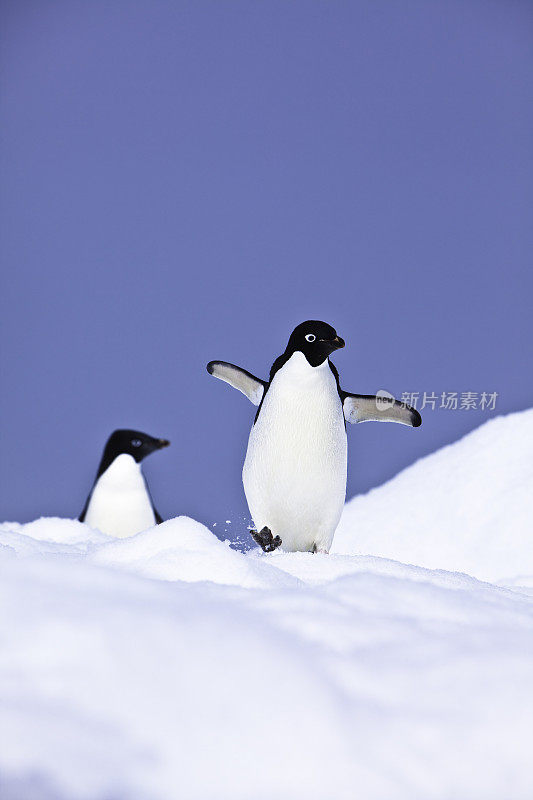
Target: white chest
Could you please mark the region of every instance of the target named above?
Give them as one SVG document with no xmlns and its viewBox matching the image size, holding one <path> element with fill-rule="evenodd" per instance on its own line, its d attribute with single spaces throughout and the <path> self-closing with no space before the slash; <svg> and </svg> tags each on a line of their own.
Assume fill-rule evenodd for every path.
<svg viewBox="0 0 533 800">
<path fill-rule="evenodd" d="M 140 464 L 137 464 L 132 456 L 124 454 L 117 457 L 106 471 L 98 480 L 94 488 L 85 518 L 87 524 L 111 536 L 121 538 L 133 535 L 154 525 L 155 519 L 152 507 L 141 470 Z"/>
<path fill-rule="evenodd" d="M 344 503 L 346 483 L 347 445 L 343 413 L 335 379 L 327 361 L 316 369 L 310 366 L 302 353 L 296 352 L 275 376 L 263 402 L 258 419 L 251 432 L 243 474 L 244 486 L 253 519 L 257 527 L 267 526 L 283 539 L 283 547 L 287 549 L 307 549 L 308 540 L 331 539 Z"/>
</svg>

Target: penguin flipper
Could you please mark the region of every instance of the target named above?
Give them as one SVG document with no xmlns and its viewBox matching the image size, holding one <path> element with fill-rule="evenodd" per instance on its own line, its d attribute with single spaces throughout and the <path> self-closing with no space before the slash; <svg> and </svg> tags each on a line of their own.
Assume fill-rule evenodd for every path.
<svg viewBox="0 0 533 800">
<path fill-rule="evenodd" d="M 394 422 L 415 427 L 420 427 L 422 420 L 418 411 L 410 406 L 393 399 L 368 395 L 360 395 L 343 392 L 344 397 L 343 404 L 343 410 L 346 421 L 352 424 L 368 421 L 389 422 Z"/>
<path fill-rule="evenodd" d="M 230 363 L 222 361 L 211 361 L 207 366 L 207 370 L 210 374 L 219 379 L 224 381 L 244 394 L 255 406 L 259 406 L 263 397 L 265 390 L 267 384 L 247 371 Z"/>
<path fill-rule="evenodd" d="M 157 510 L 153 502 L 152 496 L 146 480 L 143 475 L 144 482 L 146 491 L 150 500 L 151 507 L 154 515 L 155 523 L 157 525 L 161 524 L 164 520 Z"/>
<path fill-rule="evenodd" d="M 88 496 L 83 509 L 78 518 L 78 521 L 83 522 L 85 521 L 85 519 L 89 504 L 92 494 L 92 490 L 91 492 Z"/>
</svg>

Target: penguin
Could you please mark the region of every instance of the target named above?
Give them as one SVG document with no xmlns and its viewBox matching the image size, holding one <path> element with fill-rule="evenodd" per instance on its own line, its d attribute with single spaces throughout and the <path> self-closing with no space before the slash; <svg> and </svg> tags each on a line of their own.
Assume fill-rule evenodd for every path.
<svg viewBox="0 0 533 800">
<path fill-rule="evenodd" d="M 250 434 L 242 475 L 245 494 L 255 527 L 250 534 L 266 553 L 282 545 L 285 551 L 328 553 L 344 506 L 347 474 L 347 445 L 346 422 L 389 421 L 416 427 L 421 426 L 421 417 L 417 410 L 393 398 L 349 393 L 341 389 L 338 371 L 328 358 L 334 351 L 345 346 L 345 342 L 328 323 L 308 319 L 293 330 L 284 353 L 274 361 L 267 382 L 243 369 L 224 361 L 211 361 L 207 366 L 207 372 L 242 392 L 258 409 Z"/>
<path fill-rule="evenodd" d="M 112 537 L 121 538 L 128 537 L 162 522 L 162 518 L 155 508 L 141 469 L 141 461 L 150 453 L 168 446 L 170 442 L 165 439 L 158 439 L 138 431 L 126 429 L 114 430 L 107 441 L 93 486 L 78 520 Z"/>
</svg>

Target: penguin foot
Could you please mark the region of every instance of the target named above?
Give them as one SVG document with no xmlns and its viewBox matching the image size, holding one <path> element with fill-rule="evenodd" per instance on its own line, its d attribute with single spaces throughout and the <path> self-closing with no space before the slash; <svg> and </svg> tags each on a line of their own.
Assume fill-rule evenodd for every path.
<svg viewBox="0 0 533 800">
<path fill-rule="evenodd" d="M 282 540 L 278 535 L 273 537 L 269 528 L 265 526 L 261 531 L 251 530 L 250 532 L 255 542 L 262 548 L 263 552 L 272 552 L 282 544 Z"/>
</svg>

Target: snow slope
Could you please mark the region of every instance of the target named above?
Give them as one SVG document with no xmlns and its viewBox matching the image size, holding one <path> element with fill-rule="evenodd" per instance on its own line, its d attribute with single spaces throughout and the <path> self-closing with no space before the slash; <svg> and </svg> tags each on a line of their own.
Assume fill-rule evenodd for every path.
<svg viewBox="0 0 533 800">
<path fill-rule="evenodd" d="M 43 519 L 27 525 L 5 523 L 0 530 L 0 796 L 7 800 L 305 800 L 332 798 L 366 800 L 529 800 L 533 795 L 531 728 L 533 711 L 533 593 L 518 585 L 530 562 L 530 546 L 523 527 L 529 501 L 521 487 L 528 465 L 518 455 L 531 429 L 531 412 L 491 422 L 461 442 L 425 460 L 431 466 L 414 478 L 435 474 L 417 499 L 435 507 L 434 538 L 438 555 L 456 570 L 476 554 L 484 570 L 494 569 L 498 529 L 510 548 L 522 548 L 521 559 L 508 557 L 499 576 L 507 575 L 511 588 L 494 585 L 455 571 L 433 570 L 371 555 L 236 552 L 194 520 L 180 517 L 126 540 L 113 540 L 73 520 Z M 353 511 L 382 492 L 415 549 L 416 536 L 425 537 L 431 520 L 429 509 L 410 526 L 396 481 L 414 492 L 408 469 L 388 485 L 347 505 L 339 547 L 373 550 L 369 529 L 370 511 Z M 449 509 L 434 486 L 444 485 L 452 505 L 459 503 L 459 481 L 454 481 L 454 464 L 471 478 L 472 508 L 463 494 L 462 531 L 457 526 L 459 511 Z M 483 506 L 485 483 L 464 466 L 477 460 L 491 487 L 502 487 L 482 524 L 475 511 Z M 506 502 L 511 490 L 507 475 L 516 477 L 512 504 Z M 446 551 L 442 538 L 451 530 L 453 549 Z M 488 529 L 489 556 L 484 551 L 483 525 Z M 346 521 L 353 513 L 358 525 L 351 533 Z M 380 516 L 375 539 L 383 547 Z M 505 453 L 514 446 L 514 461 Z M 500 465 L 500 481 L 492 473 Z"/>
<path fill-rule="evenodd" d="M 507 583 L 517 581 L 533 586 L 533 409 L 491 420 L 462 439 L 422 459 L 382 486 L 347 503 L 331 549 L 338 553 L 368 553 L 418 565 L 464 572 L 484 580 Z"/>
</svg>

